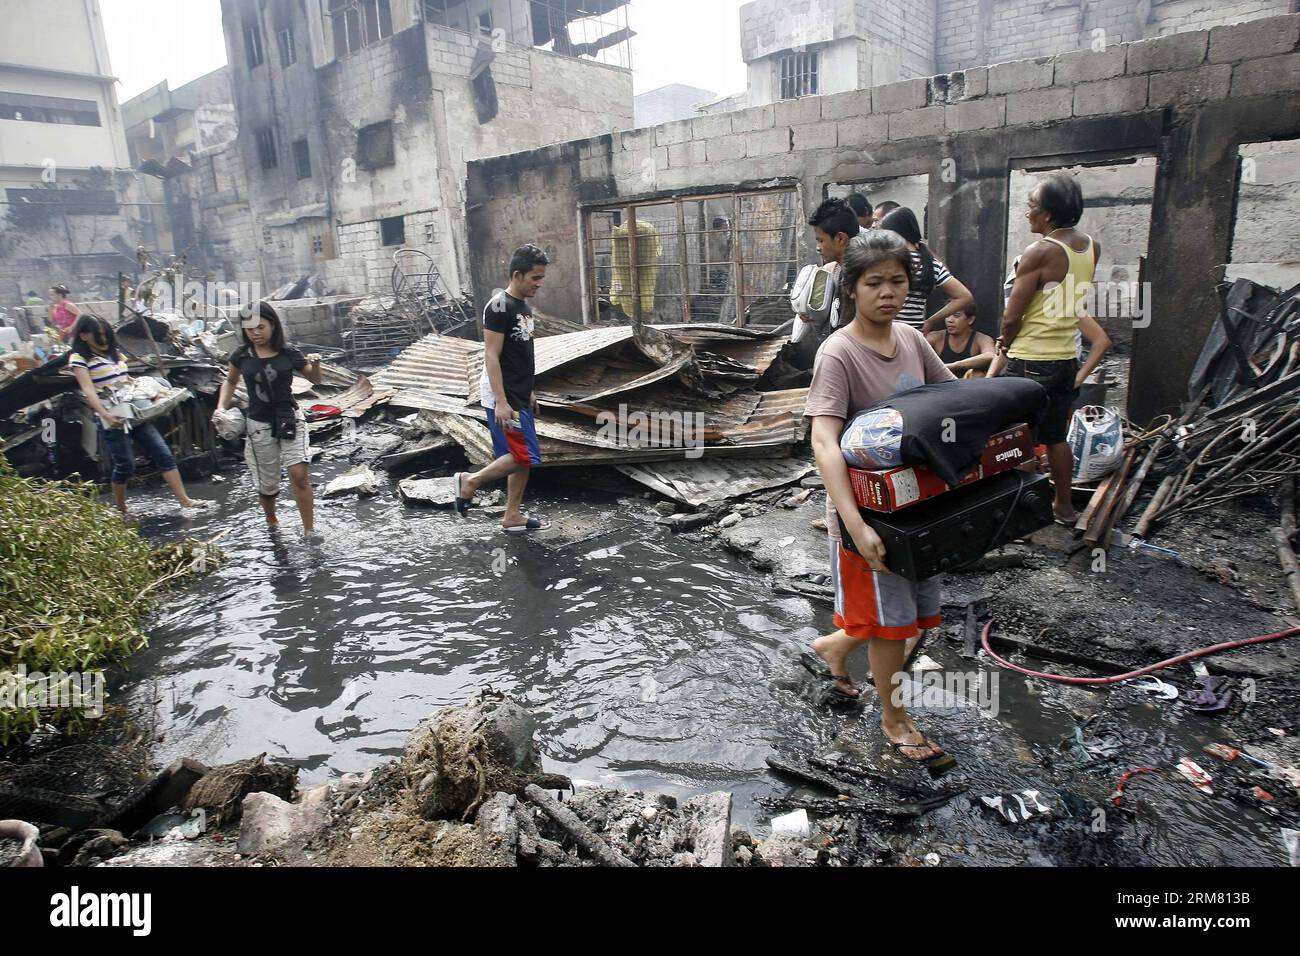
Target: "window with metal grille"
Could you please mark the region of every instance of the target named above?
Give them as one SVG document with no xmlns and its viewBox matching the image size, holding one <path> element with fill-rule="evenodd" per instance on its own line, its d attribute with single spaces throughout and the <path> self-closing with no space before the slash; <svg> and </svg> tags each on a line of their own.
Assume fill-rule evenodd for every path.
<svg viewBox="0 0 1300 956">
<path fill-rule="evenodd" d="M 374 169 L 395 165 L 395 160 L 392 127 L 391 120 L 362 128 L 358 134 L 357 166 L 366 169 Z"/>
<path fill-rule="evenodd" d="M 586 214 L 586 252 L 594 317 L 624 321 L 639 316 L 642 320 L 662 323 L 701 321 L 748 325 L 775 326 L 789 319 L 788 286 L 798 266 L 798 240 L 802 224 L 797 194 L 793 187 L 769 190 L 663 199 L 592 210 Z"/>
<path fill-rule="evenodd" d="M 264 58 L 260 26 L 255 23 L 245 25 L 244 34 L 247 64 L 251 70 L 263 64 Z"/>
<path fill-rule="evenodd" d="M 355 52 L 365 46 L 391 36 L 393 32 L 390 0 L 329 0 L 329 13 L 334 36 L 335 56 L 341 57 Z"/>
<path fill-rule="evenodd" d="M 296 62 L 296 49 L 292 27 L 278 31 L 277 38 L 279 47 L 280 63 L 282 67 L 288 67 Z"/>
<path fill-rule="evenodd" d="M 303 139 L 294 142 L 293 147 L 297 176 L 299 180 L 310 178 L 312 174 L 308 141 Z"/>
<path fill-rule="evenodd" d="M 275 134 L 273 129 L 269 127 L 264 127 L 256 129 L 256 140 L 259 157 L 262 169 L 267 170 L 278 167 L 278 159 Z"/>
<path fill-rule="evenodd" d="M 819 52 L 787 54 L 781 58 L 781 99 L 789 99 L 818 94 L 819 90 Z"/>
<path fill-rule="evenodd" d="M 386 246 L 403 245 L 405 240 L 404 218 L 399 216 L 380 220 L 381 236 L 381 245 Z"/>
<path fill-rule="evenodd" d="M 318 255 L 323 254 L 324 248 L 324 243 L 323 236 L 319 235 L 312 236 L 312 245 L 313 253 Z"/>
</svg>

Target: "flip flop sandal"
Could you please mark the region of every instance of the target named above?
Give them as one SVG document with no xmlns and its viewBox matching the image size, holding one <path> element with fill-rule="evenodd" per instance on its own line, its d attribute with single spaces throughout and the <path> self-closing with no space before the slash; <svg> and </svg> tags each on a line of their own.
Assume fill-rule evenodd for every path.
<svg viewBox="0 0 1300 956">
<path fill-rule="evenodd" d="M 900 743 L 885 739 L 890 747 L 898 751 L 903 758 L 918 763 L 927 764 L 947 756 L 946 752 L 941 752 L 925 757 L 908 756 L 903 750 L 939 746 L 928 738 L 917 744 Z"/>
<path fill-rule="evenodd" d="M 552 526 L 548 519 L 537 517 L 530 517 L 525 524 L 505 527 L 503 530 L 507 533 L 516 534 L 536 531 L 547 530 Z"/>
<path fill-rule="evenodd" d="M 858 703 L 862 701 L 862 691 L 851 680 L 848 675 L 835 675 L 829 673 L 819 676 L 832 683 L 829 692 L 834 698 L 845 702 Z M 857 694 L 851 694 L 837 686 L 842 682 L 847 683 L 856 690 Z"/>
<path fill-rule="evenodd" d="M 465 473 L 454 473 L 453 478 L 455 499 L 454 503 L 455 509 L 461 517 L 466 517 L 472 502 L 472 498 L 467 498 L 461 497 L 462 485 L 461 483 Z"/>
<path fill-rule="evenodd" d="M 862 691 L 857 685 L 853 684 L 848 675 L 833 675 L 825 661 L 814 652 L 804 651 L 800 653 L 800 661 L 803 667 L 818 679 L 833 682 L 829 692 L 838 700 L 857 702 L 862 699 Z M 836 686 L 840 681 L 846 681 L 859 692 L 855 695 L 849 694 Z"/>
</svg>

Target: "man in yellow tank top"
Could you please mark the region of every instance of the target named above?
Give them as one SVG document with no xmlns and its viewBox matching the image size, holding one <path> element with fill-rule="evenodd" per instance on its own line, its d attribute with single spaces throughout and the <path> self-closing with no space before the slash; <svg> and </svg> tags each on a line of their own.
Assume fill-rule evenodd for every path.
<svg viewBox="0 0 1300 956">
<path fill-rule="evenodd" d="M 1078 182 L 1064 173 L 1054 173 L 1044 178 L 1029 194 L 1026 216 L 1032 231 L 1043 238 L 1030 245 L 1022 255 L 1003 317 L 997 352 L 988 377 L 1004 374 L 1037 380 L 1046 390 L 1050 401 L 1036 431 L 1037 442 L 1047 445 L 1051 477 L 1055 492 L 1054 512 L 1058 523 L 1073 524 L 1075 517 L 1071 495 L 1073 456 L 1066 439 L 1072 405 L 1082 384 L 1076 336 L 1100 252 L 1100 244 L 1076 228 L 1085 208 Z"/>
</svg>

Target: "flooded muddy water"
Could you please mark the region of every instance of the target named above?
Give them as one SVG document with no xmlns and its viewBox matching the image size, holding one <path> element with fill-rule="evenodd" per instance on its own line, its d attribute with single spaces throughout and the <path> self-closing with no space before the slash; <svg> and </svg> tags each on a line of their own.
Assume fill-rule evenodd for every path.
<svg viewBox="0 0 1300 956">
<path fill-rule="evenodd" d="M 795 659 L 812 638 L 831 629 L 829 608 L 773 591 L 765 578 L 719 548 L 656 527 L 650 501 L 570 488 L 551 478 L 530 491 L 529 503 L 553 520 L 553 529 L 533 539 L 504 535 L 482 510 L 463 521 L 448 511 L 405 508 L 391 488 L 376 498 L 318 501 L 319 543 L 304 543 L 289 495 L 282 496 L 280 531 L 267 530 L 245 474 L 236 469 L 220 484 L 196 483 L 191 493 L 214 500 L 211 510 L 182 518 L 160 488 L 132 492 L 143 535 L 159 541 L 224 534 L 225 562 L 217 571 L 172 591 L 148 623 L 151 645 L 130 660 L 113 702 L 157 711 L 157 761 L 188 755 L 213 765 L 262 753 L 299 765 L 306 783 L 372 767 L 398 755 L 413 727 L 438 707 L 463 701 L 484 685 L 512 694 L 532 711 L 546 768 L 607 786 L 659 789 L 681 796 L 724 788 L 736 794 L 735 819 L 761 828 L 769 814 L 755 799 L 789 793 L 796 783 L 770 772 L 763 761 L 776 749 L 824 750 L 838 739 L 878 751 L 879 731 L 870 709 L 847 715 L 818 707 Z M 1124 769 L 1188 755 L 1214 773 L 1216 760 L 1199 749 L 1215 737 L 1212 723 L 1193 725 L 1129 687 L 1100 692 L 1061 687 L 999 671 L 996 715 L 949 696 L 921 700 L 917 721 L 961 761 L 941 783 L 969 788 L 948 805 L 889 835 L 898 860 L 938 852 L 945 863 L 1030 863 L 1285 864 L 1276 820 L 1221 795 L 1207 797 L 1167 771 L 1129 783 L 1131 814 L 1114 811 L 1108 798 Z M 980 803 L 980 795 L 1034 788 L 1077 810 L 1075 818 L 1009 824 Z M 1096 712 L 1099 747 L 1119 746 L 1114 764 L 1086 770 L 1061 768 L 1079 756 L 1062 747 L 1084 715 Z M 951 671 L 991 671 L 988 661 L 964 662 L 945 639 L 925 651 Z M 331 462 L 313 475 L 319 486 L 348 466 Z"/>
</svg>

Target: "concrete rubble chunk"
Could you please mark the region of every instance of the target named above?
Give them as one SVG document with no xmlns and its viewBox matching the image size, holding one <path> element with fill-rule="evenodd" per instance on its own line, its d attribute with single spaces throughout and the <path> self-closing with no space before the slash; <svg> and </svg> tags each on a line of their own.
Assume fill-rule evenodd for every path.
<svg viewBox="0 0 1300 956">
<path fill-rule="evenodd" d="M 297 825 L 298 812 L 293 805 L 269 793 L 252 793 L 244 798 L 242 816 L 237 847 L 240 853 L 251 855 L 269 854 L 287 845 Z"/>
<path fill-rule="evenodd" d="M 516 866 L 520 843 L 520 828 L 518 816 L 519 800 L 512 794 L 497 792 L 479 807 L 476 820 L 483 843 L 486 860 L 497 866 Z"/>
<path fill-rule="evenodd" d="M 688 822 L 693 857 L 696 865 L 704 867 L 726 867 L 734 865 L 735 860 L 731 837 L 732 795 L 728 792 L 716 792 L 689 798 L 681 804 L 681 812 Z"/>
</svg>

